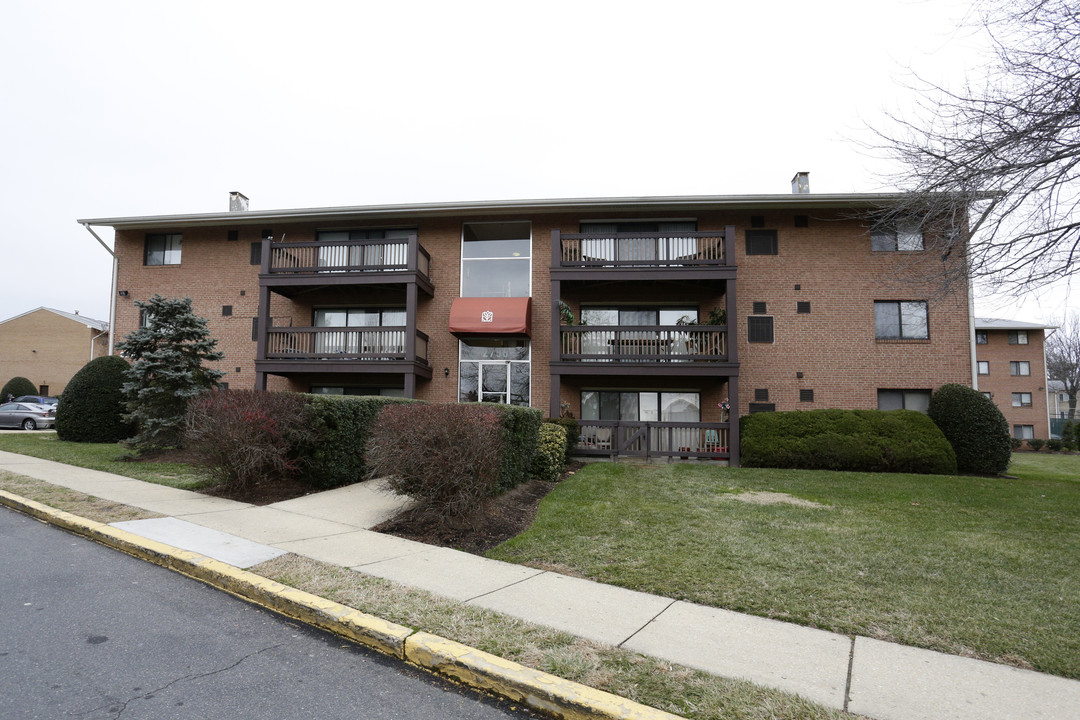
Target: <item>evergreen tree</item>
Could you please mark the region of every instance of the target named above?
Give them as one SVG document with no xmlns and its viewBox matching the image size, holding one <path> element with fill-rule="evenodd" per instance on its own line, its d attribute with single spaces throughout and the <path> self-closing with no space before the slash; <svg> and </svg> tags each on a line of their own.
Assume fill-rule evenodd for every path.
<svg viewBox="0 0 1080 720">
<path fill-rule="evenodd" d="M 225 355 L 216 350 L 217 340 L 210 338 L 205 319 L 194 314 L 191 298 L 169 299 L 154 294 L 148 301 L 135 301 L 145 320 L 139 329 L 127 335 L 116 349 L 133 364 L 125 373 L 124 389 L 127 412 L 124 419 L 137 424 L 138 432 L 126 444 L 140 452 L 145 452 L 179 446 L 184 425 L 187 404 L 190 399 L 218 385 L 222 372 L 204 367 L 204 362 L 221 360 Z"/>
</svg>

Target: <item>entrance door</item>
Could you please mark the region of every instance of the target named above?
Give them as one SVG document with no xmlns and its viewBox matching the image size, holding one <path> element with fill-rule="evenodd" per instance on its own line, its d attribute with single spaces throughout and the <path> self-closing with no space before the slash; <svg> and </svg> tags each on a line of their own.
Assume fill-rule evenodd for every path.
<svg viewBox="0 0 1080 720">
<path fill-rule="evenodd" d="M 508 386 L 509 362 L 505 361 L 498 362 L 479 362 L 479 385 L 481 389 L 481 401 L 486 402 L 508 404 L 507 394 Z"/>
</svg>

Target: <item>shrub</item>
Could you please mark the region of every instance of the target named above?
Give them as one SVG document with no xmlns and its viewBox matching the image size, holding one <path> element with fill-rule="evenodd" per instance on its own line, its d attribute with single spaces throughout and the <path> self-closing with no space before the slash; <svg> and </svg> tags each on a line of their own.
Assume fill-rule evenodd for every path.
<svg viewBox="0 0 1080 720">
<path fill-rule="evenodd" d="M 38 388 L 34 386 L 32 382 L 25 377 L 17 376 L 12 378 L 5 384 L 0 392 L 0 401 L 6 400 L 8 396 L 17 397 L 24 395 L 34 395 L 38 394 Z"/>
<path fill-rule="evenodd" d="M 928 410 L 929 416 L 941 429 L 956 453 L 957 465 L 960 472 L 992 475 L 1005 472 L 1011 458 L 1010 436 L 1008 422 L 992 401 L 980 392 L 966 386 L 957 384 L 946 384 L 932 394 Z"/>
<path fill-rule="evenodd" d="M 502 447 L 503 447 L 498 478 L 498 491 L 504 491 L 514 487 L 529 479 L 533 456 L 536 451 L 539 429 L 542 423 L 542 414 L 538 409 L 502 404 L 481 403 L 480 406 L 492 409 L 500 415 L 504 433 Z"/>
<path fill-rule="evenodd" d="M 1031 449 L 1037 452 L 1041 450 L 1046 444 L 1045 440 L 1038 438 L 1032 438 L 1027 440 L 1027 443 Z"/>
<path fill-rule="evenodd" d="M 1061 435 L 1063 446 L 1066 450 L 1076 450 L 1078 438 L 1076 433 L 1077 425 L 1073 420 L 1068 420 L 1064 425 Z"/>
<path fill-rule="evenodd" d="M 130 437 L 135 433 L 135 426 L 124 419 L 126 409 L 122 387 L 125 381 L 125 373 L 129 366 L 128 362 L 120 356 L 109 355 L 96 358 L 88 363 L 75 374 L 67 385 L 56 410 L 56 429 L 58 439 L 65 441 L 105 443 L 115 443 Z"/>
<path fill-rule="evenodd" d="M 488 499 L 497 492 L 505 432 L 504 419 L 493 406 L 472 404 L 409 405 L 397 404 L 383 408 L 370 432 L 366 447 L 366 460 L 373 475 L 385 476 L 393 489 L 416 500 L 419 506 L 415 512 L 425 513 L 435 526 L 460 525 L 476 518 Z"/>
<path fill-rule="evenodd" d="M 545 418 L 543 422 L 547 423 L 559 425 L 565 428 L 566 432 L 566 462 L 569 462 L 572 454 L 578 443 L 580 435 L 580 425 L 576 419 L 559 417 L 560 418 Z"/>
<path fill-rule="evenodd" d="M 342 396 L 309 394 L 303 395 L 308 407 L 308 416 L 319 441 L 315 443 L 306 443 L 299 449 L 303 459 L 302 480 L 318 489 L 327 489 L 363 481 L 369 474 L 364 451 L 372 427 L 384 406 L 402 404 L 419 404 L 417 400 L 380 396 Z"/>
<path fill-rule="evenodd" d="M 949 474 L 956 471 L 955 455 L 942 433 L 926 415 L 915 411 L 903 410 L 888 411 L 828 409 L 824 410 L 759 413 L 740 418 L 741 460 L 744 467 L 765 467 Z"/>
<path fill-rule="evenodd" d="M 315 433 L 310 427 L 304 396 L 294 393 L 251 390 L 226 390 L 206 393 L 191 400 L 188 407 L 183 439 L 184 445 L 193 454 L 194 462 L 206 468 L 212 478 L 232 488 L 240 488 L 264 479 L 292 478 L 302 467 L 297 451 L 300 446 L 313 444 Z"/>
<path fill-rule="evenodd" d="M 550 482 L 557 482 L 566 464 L 567 431 L 565 425 L 545 422 L 539 428 L 537 448 L 533 459 L 532 474 L 536 478 Z"/>
<path fill-rule="evenodd" d="M 1023 440 L 1019 438 L 1010 437 L 1010 446 L 1012 450 L 1020 449 L 1023 444 Z"/>
<path fill-rule="evenodd" d="M 1063 449 L 1064 445 L 1063 441 L 1059 439 L 1050 439 L 1045 443 L 1048 450 L 1052 452 L 1059 452 Z"/>
</svg>

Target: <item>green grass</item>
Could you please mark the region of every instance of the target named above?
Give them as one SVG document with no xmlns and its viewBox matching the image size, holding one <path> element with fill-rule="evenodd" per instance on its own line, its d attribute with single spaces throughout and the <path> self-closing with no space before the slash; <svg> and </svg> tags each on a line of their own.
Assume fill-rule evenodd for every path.
<svg viewBox="0 0 1080 720">
<path fill-rule="evenodd" d="M 488 557 L 558 570 L 633 589 L 841 632 L 874 637 L 1022 666 L 1076 678 L 1080 671 L 1080 456 L 1018 454 L 1010 471 L 1018 479 L 724 468 L 688 465 L 591 464 L 561 484 L 543 502 L 531 529 L 489 552 Z M 749 491 L 772 491 L 819 503 L 823 507 L 745 502 Z"/>
<path fill-rule="evenodd" d="M 181 462 L 130 461 L 131 453 L 117 444 L 101 443 L 79 443 L 60 441 L 54 432 L 24 433 L 0 433 L 0 451 L 11 452 L 116 474 L 182 489 L 194 490 L 209 486 L 213 483 L 197 468 Z"/>
</svg>

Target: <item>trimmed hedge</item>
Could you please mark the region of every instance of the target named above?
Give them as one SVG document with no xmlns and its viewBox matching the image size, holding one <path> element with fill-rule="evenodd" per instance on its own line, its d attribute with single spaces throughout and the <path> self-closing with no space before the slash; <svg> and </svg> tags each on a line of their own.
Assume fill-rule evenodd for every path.
<svg viewBox="0 0 1080 720">
<path fill-rule="evenodd" d="M 533 459 L 532 474 L 536 478 L 549 482 L 557 482 L 565 466 L 567 451 L 567 431 L 564 425 L 545 421 L 539 428 L 537 448 Z"/>
<path fill-rule="evenodd" d="M 940 474 L 956 473 L 956 457 L 945 436 L 927 415 L 911 410 L 886 411 L 825 409 L 825 410 L 758 413 L 740 417 L 741 463 L 744 467 L 762 467 Z"/>
<path fill-rule="evenodd" d="M 529 479 L 543 415 L 539 409 L 504 404 L 486 403 L 475 403 L 484 407 L 493 409 L 499 413 L 504 432 L 497 490 L 501 492 L 513 488 Z"/>
<path fill-rule="evenodd" d="M 560 417 L 558 418 L 545 418 L 543 422 L 562 426 L 566 431 L 566 463 L 570 462 L 571 456 L 578 443 L 580 435 L 580 424 L 576 419 Z"/>
<path fill-rule="evenodd" d="M 26 395 L 38 395 L 38 389 L 28 378 L 17 376 L 9 380 L 0 391 L 0 401 L 5 401 L 9 394 L 14 397 Z"/>
<path fill-rule="evenodd" d="M 98 357 L 87 363 L 75 374 L 67 385 L 56 410 L 56 429 L 58 439 L 65 441 L 103 443 L 114 443 L 132 437 L 136 431 L 135 425 L 122 419 L 126 413 L 125 396 L 122 390 L 129 364 L 124 358 L 114 355 Z"/>
<path fill-rule="evenodd" d="M 946 384 L 932 394 L 927 413 L 942 431 L 955 452 L 959 472 L 991 475 L 1000 474 L 1006 470 L 1011 459 L 1010 435 L 1008 422 L 993 402 L 980 392 L 961 384 Z"/>
<path fill-rule="evenodd" d="M 305 394 L 313 429 L 319 439 L 315 444 L 301 447 L 298 454 L 304 461 L 301 478 L 315 488 L 328 489 L 358 482 L 367 478 L 369 471 L 364 459 L 364 451 L 372 426 L 382 409 L 388 405 L 422 402 L 416 400 L 382 396 L 346 396 Z"/>
</svg>

